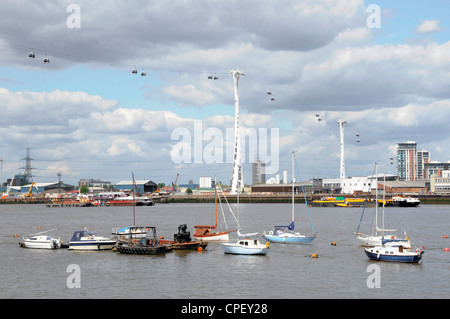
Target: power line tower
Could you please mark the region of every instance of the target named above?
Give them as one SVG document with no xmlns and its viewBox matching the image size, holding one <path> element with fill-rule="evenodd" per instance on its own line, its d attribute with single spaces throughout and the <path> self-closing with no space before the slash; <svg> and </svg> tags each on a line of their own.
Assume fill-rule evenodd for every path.
<svg viewBox="0 0 450 319">
<path fill-rule="evenodd" d="M 231 194 L 236 194 L 241 191 L 244 185 L 243 181 L 242 166 L 242 160 L 240 139 L 239 120 L 239 94 L 238 85 L 239 77 L 244 76 L 243 72 L 237 69 L 233 69 L 229 72 L 234 78 L 235 104 L 235 124 L 234 129 L 235 133 L 234 154 L 234 159 L 232 175 L 231 190 Z"/>
<path fill-rule="evenodd" d="M 33 181 L 33 177 L 32 170 L 34 169 L 36 169 L 31 167 L 31 161 L 33 160 L 30 156 L 30 150 L 28 147 L 27 150 L 26 157 L 21 160 L 25 160 L 25 167 L 20 168 L 23 169 L 24 169 L 24 173 L 26 181 L 26 183 L 32 183 Z"/>
</svg>

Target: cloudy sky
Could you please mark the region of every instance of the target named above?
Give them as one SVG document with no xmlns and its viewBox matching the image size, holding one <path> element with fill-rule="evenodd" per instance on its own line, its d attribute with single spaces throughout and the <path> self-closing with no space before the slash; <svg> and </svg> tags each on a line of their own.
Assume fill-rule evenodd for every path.
<svg viewBox="0 0 450 319">
<path fill-rule="evenodd" d="M 267 153 L 275 144 L 279 171 L 290 168 L 290 151 L 295 148 L 302 180 L 314 177 L 330 178 L 339 177 L 340 148 L 338 119 L 345 119 L 346 176 L 363 176 L 371 174 L 374 162 L 379 162 L 382 171 L 395 175 L 395 166 L 388 160 L 394 156 L 396 143 L 411 140 L 418 142 L 418 148 L 430 151 L 432 161 L 450 161 L 450 28 L 448 16 L 450 5 L 446 0 L 417 1 L 309 0 L 230 0 L 40 1 L 1 1 L 0 20 L 0 148 L 3 181 L 22 170 L 26 149 L 30 147 L 35 182 L 55 182 L 59 171 L 65 183 L 77 184 L 80 178 L 93 178 L 117 182 L 131 177 L 169 183 L 180 173 L 178 183 L 197 182 L 200 176 L 215 176 L 226 184 L 230 183 L 232 168 L 225 153 L 232 140 L 225 137 L 234 124 L 234 87 L 230 69 L 240 68 L 246 76 L 239 78 L 241 125 L 246 132 L 257 132 L 256 138 L 260 141 L 264 132 L 268 133 Z M 251 184 L 251 160 L 257 152 L 248 140 L 245 148 L 244 181 Z M 210 145 L 224 145 L 223 160 L 207 161 Z M 192 160 L 179 163 L 180 149 L 191 150 Z M 199 146 L 206 157 L 195 163 L 194 156 Z M 222 132 L 222 140 L 213 139 L 208 132 Z M 189 138 L 177 136 L 180 131 L 191 133 Z M 36 54 L 34 59 L 27 57 L 30 50 Z M 214 155 L 216 160 L 221 153 L 216 149 Z M 218 76 L 217 80 L 208 79 L 209 75 Z M 274 144 L 270 137 L 278 135 Z"/>
</svg>

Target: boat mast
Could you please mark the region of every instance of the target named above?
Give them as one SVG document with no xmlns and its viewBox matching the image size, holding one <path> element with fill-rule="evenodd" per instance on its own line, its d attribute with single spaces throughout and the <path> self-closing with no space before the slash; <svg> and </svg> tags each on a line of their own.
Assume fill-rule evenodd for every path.
<svg viewBox="0 0 450 319">
<path fill-rule="evenodd" d="M 136 204 L 135 199 L 135 187 L 134 172 L 132 172 L 132 176 L 133 190 L 133 226 L 135 226 L 136 225 L 135 220 L 135 208 Z"/>
<path fill-rule="evenodd" d="M 215 196 L 215 223 L 216 229 L 218 224 L 217 219 L 217 196 L 216 181 L 216 176 L 214 180 Z"/>
<path fill-rule="evenodd" d="M 294 221 L 294 163 L 295 151 L 292 151 L 292 183 L 292 221 Z"/>
<path fill-rule="evenodd" d="M 378 235 L 378 184 L 377 167 L 378 163 L 375 163 L 375 182 L 376 192 L 375 209 L 375 224 L 376 222 L 375 228 L 376 226 L 375 234 Z"/>
</svg>

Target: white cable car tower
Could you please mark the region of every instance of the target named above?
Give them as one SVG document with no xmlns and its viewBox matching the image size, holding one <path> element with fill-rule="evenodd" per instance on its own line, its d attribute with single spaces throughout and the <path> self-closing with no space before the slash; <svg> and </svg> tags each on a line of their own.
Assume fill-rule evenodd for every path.
<svg viewBox="0 0 450 319">
<path fill-rule="evenodd" d="M 234 129 L 235 133 L 234 154 L 234 159 L 232 175 L 231 190 L 231 194 L 237 194 L 239 190 L 240 193 L 244 185 L 243 181 L 242 166 L 241 146 L 240 141 L 239 118 L 239 100 L 238 81 L 240 76 L 245 76 L 241 70 L 236 69 L 232 69 L 229 73 L 234 77 L 235 101 L 235 125 Z"/>
<path fill-rule="evenodd" d="M 344 124 L 348 124 L 347 123 L 345 120 L 341 119 L 336 122 L 340 125 L 340 147 L 341 151 L 340 164 L 340 179 L 345 179 L 345 167 L 344 148 Z"/>
</svg>

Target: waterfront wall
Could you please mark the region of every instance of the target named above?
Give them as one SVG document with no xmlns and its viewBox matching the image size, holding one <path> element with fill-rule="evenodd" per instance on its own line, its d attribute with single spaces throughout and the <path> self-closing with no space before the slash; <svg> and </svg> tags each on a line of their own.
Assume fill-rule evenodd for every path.
<svg viewBox="0 0 450 319">
<path fill-rule="evenodd" d="M 239 195 L 239 201 L 242 203 L 290 203 L 292 199 L 291 194 L 285 193 L 281 193 L 279 194 L 251 194 L 249 195 L 245 194 Z M 161 203 L 214 203 L 214 194 L 200 195 L 190 194 L 192 195 L 173 195 L 154 201 Z M 12 198 L 0 199 L 0 204 L 49 204 L 49 198 L 34 197 L 29 198 Z M 419 196 L 414 196 L 419 198 L 422 204 L 450 204 L 450 196 L 428 195 L 421 195 Z M 295 197 L 295 203 L 304 203 L 305 196 L 302 194 L 297 194 Z M 228 202 L 233 203 L 237 202 L 237 195 L 226 195 Z M 316 195 L 312 196 L 308 194 L 306 197 L 307 201 L 317 200 L 321 197 Z M 354 196 L 342 195 L 335 195 L 338 197 L 354 198 Z M 374 196 L 370 196 L 371 199 L 374 199 Z M 360 196 L 360 198 L 364 198 L 364 196 Z M 222 203 L 224 200 L 222 196 Z"/>
</svg>

